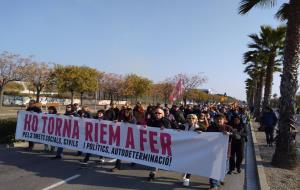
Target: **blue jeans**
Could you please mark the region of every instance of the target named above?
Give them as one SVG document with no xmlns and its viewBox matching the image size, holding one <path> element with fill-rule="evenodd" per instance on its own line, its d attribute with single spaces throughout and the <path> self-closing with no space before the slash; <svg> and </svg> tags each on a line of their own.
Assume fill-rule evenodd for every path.
<svg viewBox="0 0 300 190">
<path fill-rule="evenodd" d="M 220 181 L 219 181 L 215 179 L 209 178 L 210 188 L 211 186 L 211 188 L 220 186 Z"/>
</svg>

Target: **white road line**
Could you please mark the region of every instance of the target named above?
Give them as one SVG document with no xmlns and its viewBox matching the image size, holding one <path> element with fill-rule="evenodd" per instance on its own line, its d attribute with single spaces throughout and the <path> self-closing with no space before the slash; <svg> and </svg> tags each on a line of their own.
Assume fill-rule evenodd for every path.
<svg viewBox="0 0 300 190">
<path fill-rule="evenodd" d="M 73 176 L 72 176 L 66 179 L 52 185 L 44 188 L 41 190 L 49 190 L 59 186 L 67 182 L 77 178 L 81 176 L 78 174 Z"/>
</svg>

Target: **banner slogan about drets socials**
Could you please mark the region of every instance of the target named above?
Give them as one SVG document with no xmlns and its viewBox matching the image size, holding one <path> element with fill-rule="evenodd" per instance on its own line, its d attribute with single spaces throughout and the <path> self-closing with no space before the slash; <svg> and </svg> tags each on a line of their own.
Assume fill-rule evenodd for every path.
<svg viewBox="0 0 300 190">
<path fill-rule="evenodd" d="M 185 172 L 201 176 L 209 177 L 220 180 L 224 179 L 225 175 L 228 146 L 228 136 L 221 133 L 203 133 L 199 134 L 195 132 L 185 131 L 178 131 L 170 129 L 166 129 L 162 130 L 158 128 L 149 127 L 120 122 L 115 122 L 103 120 L 90 119 L 59 115 L 28 112 L 24 111 L 19 111 L 18 116 L 16 138 L 65 148 L 103 156 L 112 158 L 116 158 L 144 165 L 172 171 Z"/>
</svg>

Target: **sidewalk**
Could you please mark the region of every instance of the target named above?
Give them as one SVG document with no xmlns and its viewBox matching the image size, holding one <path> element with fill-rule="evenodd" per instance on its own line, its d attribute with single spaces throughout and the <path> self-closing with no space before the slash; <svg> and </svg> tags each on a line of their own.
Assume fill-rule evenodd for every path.
<svg viewBox="0 0 300 190">
<path fill-rule="evenodd" d="M 253 142 L 255 150 L 257 166 L 258 170 L 259 178 L 262 190 L 268 189 L 277 190 L 296 190 L 300 189 L 300 166 L 295 170 L 289 170 L 285 169 L 277 168 L 271 165 L 271 161 L 275 150 L 275 146 L 271 147 L 267 147 L 266 144 L 265 133 L 258 131 L 259 124 L 255 122 L 252 123 L 253 137 Z"/>
</svg>

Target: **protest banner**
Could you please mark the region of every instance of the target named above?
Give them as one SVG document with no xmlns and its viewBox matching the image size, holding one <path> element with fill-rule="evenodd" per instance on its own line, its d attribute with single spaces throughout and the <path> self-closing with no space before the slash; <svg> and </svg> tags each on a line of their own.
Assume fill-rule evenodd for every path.
<svg viewBox="0 0 300 190">
<path fill-rule="evenodd" d="M 102 156 L 124 160 L 144 165 L 172 171 L 174 171 L 209 177 L 214 179 L 223 180 L 225 176 L 226 165 L 228 145 L 228 136 L 221 133 L 201 133 L 186 131 L 178 131 L 170 129 L 163 129 L 150 127 L 120 122 L 115 122 L 103 120 L 90 119 L 60 115 L 49 114 L 20 111 L 18 115 L 16 134 L 16 139 L 26 140 L 84 152 Z"/>
</svg>

